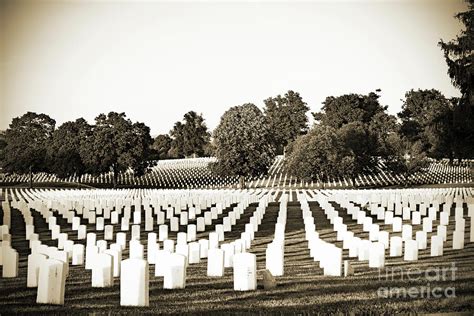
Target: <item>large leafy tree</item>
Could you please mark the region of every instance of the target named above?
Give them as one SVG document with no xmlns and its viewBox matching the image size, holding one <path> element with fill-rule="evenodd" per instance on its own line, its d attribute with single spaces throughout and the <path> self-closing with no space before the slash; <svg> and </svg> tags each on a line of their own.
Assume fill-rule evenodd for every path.
<svg viewBox="0 0 474 316">
<path fill-rule="evenodd" d="M 282 154 L 286 146 L 300 135 L 305 134 L 308 130 L 308 119 L 306 115 L 309 108 L 298 93 L 290 90 L 283 96 L 279 95 L 275 97 L 271 97 L 263 101 L 265 104 L 264 112 L 267 118 L 270 130 L 272 134 L 276 149 L 278 154 Z"/>
<path fill-rule="evenodd" d="M 65 178 L 74 175 L 79 177 L 86 172 L 86 167 L 81 158 L 80 152 L 81 142 L 91 136 L 91 126 L 82 118 L 75 121 L 66 122 L 57 128 L 53 133 L 48 146 L 47 150 L 49 171 L 61 178 Z"/>
<path fill-rule="evenodd" d="M 459 89 L 462 96 L 455 104 L 453 116 L 453 128 L 454 140 L 453 144 L 456 158 L 474 158 L 474 0 L 468 0 L 468 10 L 464 12 L 458 13 L 455 17 L 463 23 L 465 27 L 455 39 L 448 42 L 440 41 L 439 44 L 443 51 L 448 67 L 448 73 L 455 87 Z"/>
<path fill-rule="evenodd" d="M 210 134 L 204 121 L 203 116 L 193 111 L 190 111 L 184 115 L 183 122 L 176 122 L 173 128 L 170 132 L 170 136 L 173 138 L 171 149 L 172 156 L 179 158 L 194 156 L 202 156 L 205 154 L 206 148 L 209 144 L 210 138 Z"/>
<path fill-rule="evenodd" d="M 411 90 L 406 93 L 404 102 L 401 111 L 398 115 L 402 122 L 400 130 L 400 134 L 412 145 L 419 142 L 420 150 L 424 152 L 429 156 L 436 159 L 448 157 L 453 158 L 453 139 L 452 126 L 453 108 L 451 102 L 442 94 L 436 90 L 432 89 L 430 90 Z"/>
<path fill-rule="evenodd" d="M 218 126 L 214 131 L 214 138 L 215 154 L 218 160 L 212 167 L 213 171 L 219 174 L 231 176 L 238 176 L 240 179 L 240 186 L 245 187 L 245 177 L 259 176 L 266 173 L 273 162 L 275 155 L 275 148 L 271 141 L 271 136 L 266 119 L 262 112 L 253 104 L 248 104 L 232 107 L 224 113 Z"/>
<path fill-rule="evenodd" d="M 14 118 L 5 133 L 5 139 L 6 145 L 4 149 L 3 162 L 2 167 L 5 172 L 26 173 L 30 173 L 30 187 L 32 184 L 32 172 L 48 171 L 47 165 L 46 154 L 48 142 L 52 135 L 55 127 L 55 120 L 45 114 L 39 114 L 32 112 L 29 112 L 19 117 Z"/>
<path fill-rule="evenodd" d="M 344 142 L 338 134 L 336 129 L 330 126 L 320 125 L 313 128 L 308 134 L 298 137 L 289 147 L 288 154 L 286 158 L 286 168 L 289 173 L 297 178 L 309 181 L 322 181 L 323 184 L 327 182 L 329 178 L 342 176 L 348 173 L 353 173 L 354 157 L 352 153 L 344 147 Z"/>
<path fill-rule="evenodd" d="M 314 118 L 317 123 L 320 124 L 338 129 L 344 125 L 353 122 L 360 122 L 364 124 L 369 124 L 376 115 L 387 110 L 387 106 L 382 106 L 379 102 L 380 95 L 377 92 L 381 90 L 377 90 L 376 92 L 372 92 L 367 95 L 353 94 L 348 94 L 336 97 L 332 96 L 327 97 L 323 103 L 323 106 L 320 112 L 313 113 Z"/>
<path fill-rule="evenodd" d="M 167 134 L 161 134 L 156 137 L 155 138 L 152 146 L 153 148 L 156 152 L 156 159 L 166 159 L 170 158 L 170 151 L 172 147 L 172 143 L 173 139 Z"/>
<path fill-rule="evenodd" d="M 368 127 L 361 122 L 352 122 L 342 126 L 336 132 L 339 136 L 342 143 L 343 151 L 349 152 L 352 159 L 350 168 L 346 168 L 346 175 L 352 179 L 353 185 L 355 185 L 355 179 L 357 175 L 362 173 L 368 169 L 372 169 L 376 167 L 379 158 L 376 155 L 378 150 L 377 135 L 371 131 Z"/>
<path fill-rule="evenodd" d="M 125 113 L 110 112 L 108 115 L 102 114 L 96 117 L 91 135 L 83 140 L 81 146 L 81 157 L 89 172 L 93 174 L 100 174 L 106 172 L 112 172 L 114 188 L 116 186 L 118 174 L 131 168 L 137 176 L 144 174 L 153 163 L 152 158 L 152 148 L 153 140 L 150 134 L 150 129 L 145 124 L 138 122 L 132 123 L 130 119 L 127 119 Z"/>
<path fill-rule="evenodd" d="M 372 92 L 367 95 L 353 94 L 348 94 L 335 97 L 333 96 L 327 97 L 320 112 L 313 113 L 316 122 L 316 126 L 324 126 L 332 128 L 341 141 L 340 145 L 344 151 L 349 152 L 352 158 L 350 168 L 346 167 L 346 174 L 350 176 L 355 184 L 355 177 L 368 169 L 374 168 L 377 164 L 378 159 L 388 154 L 387 147 L 385 143 L 388 135 L 395 132 L 396 128 L 396 118 L 386 113 L 387 106 L 382 106 L 379 102 L 380 95 L 377 93 L 381 91 L 376 89 L 376 92 Z"/>
</svg>

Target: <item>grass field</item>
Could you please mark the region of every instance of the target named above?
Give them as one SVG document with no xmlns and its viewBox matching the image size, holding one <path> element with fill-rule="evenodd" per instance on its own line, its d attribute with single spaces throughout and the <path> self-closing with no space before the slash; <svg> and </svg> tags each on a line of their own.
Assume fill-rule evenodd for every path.
<svg viewBox="0 0 474 316">
<path fill-rule="evenodd" d="M 120 285 L 117 277 L 113 288 L 91 288 L 91 272 L 81 267 L 70 266 L 70 275 L 66 280 L 65 306 L 36 305 L 36 289 L 26 289 L 26 261 L 29 251 L 27 242 L 24 238 L 25 230 L 23 220 L 18 211 L 12 210 L 12 245 L 20 254 L 20 276 L 13 279 L 0 279 L 0 314 L 21 313 L 97 313 L 103 314 L 130 313 L 176 314 L 185 313 L 273 314 L 349 313 L 354 314 L 365 313 L 384 314 L 406 313 L 463 312 L 470 314 L 474 313 L 474 243 L 467 243 L 464 250 L 451 250 L 453 226 L 448 229 L 448 238 L 442 257 L 429 257 L 429 249 L 420 251 L 418 261 L 409 263 L 399 257 L 393 258 L 386 257 L 386 267 L 401 267 L 405 270 L 410 269 L 430 270 L 433 278 L 433 269 L 450 266 L 454 262 L 457 268 L 455 280 L 435 280 L 422 277 L 418 280 L 401 279 L 400 270 L 393 279 L 385 280 L 384 269 L 380 277 L 379 270 L 369 268 L 367 261 L 352 261 L 355 269 L 355 275 L 350 277 L 325 277 L 317 263 L 309 256 L 299 202 L 289 202 L 286 229 L 285 258 L 285 276 L 277 277 L 278 287 L 266 291 L 261 284 L 255 292 L 234 292 L 233 287 L 232 268 L 227 269 L 223 278 L 206 277 L 207 260 L 203 260 L 198 264 L 190 265 L 187 272 L 186 288 L 182 290 L 163 290 L 163 278 L 154 276 L 154 265 L 150 266 L 150 306 L 145 308 L 125 308 L 120 306 Z M 272 241 L 279 203 L 270 203 L 249 252 L 257 253 L 258 269 L 265 269 L 265 249 L 267 244 Z M 380 287 L 417 287 L 421 286 L 440 287 L 444 289 L 454 287 L 455 297 L 382 298 L 377 295 Z M 317 202 L 309 202 L 320 237 L 341 247 L 343 243 L 335 241 L 336 235 Z M 225 234 L 226 242 L 239 238 L 256 205 L 251 205 L 230 232 Z M 46 222 L 34 211 L 36 231 L 43 242 L 49 245 L 57 245 L 50 237 Z M 361 238 L 369 236 L 350 216 L 344 215 L 344 223 Z M 76 234 L 65 221 L 60 219 L 62 230 L 74 238 Z M 227 208 L 213 225 L 222 223 L 222 218 L 231 208 Z M 146 233 L 142 224 L 142 243 L 146 243 Z M 198 239 L 207 237 L 208 232 L 198 234 Z M 92 231 L 96 225 L 88 225 L 88 231 Z M 128 250 L 124 250 L 123 258 L 128 258 Z M 348 251 L 344 249 L 344 259 L 348 259 Z M 466 216 L 466 226 L 470 225 L 470 220 Z M 97 239 L 102 239 L 102 233 L 98 232 Z M 171 233 L 171 238 L 176 239 L 176 233 Z M 466 228 L 466 241 L 470 232 Z M 118 224 L 113 230 L 119 231 Z M 340 215 L 345 211 L 339 208 Z M 416 226 L 413 233 L 421 227 Z M 381 229 L 385 228 L 382 221 Z M 208 231 L 214 231 L 212 226 Z"/>
</svg>

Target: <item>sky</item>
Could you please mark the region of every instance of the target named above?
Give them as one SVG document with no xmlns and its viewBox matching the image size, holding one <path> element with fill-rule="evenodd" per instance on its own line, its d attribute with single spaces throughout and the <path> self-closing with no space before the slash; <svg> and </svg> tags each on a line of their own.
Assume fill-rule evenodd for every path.
<svg viewBox="0 0 474 316">
<path fill-rule="evenodd" d="M 452 16 L 468 7 L 462 0 L 338 1 L 222 2 L 202 1 L 175 2 L 141 1 L 22 1 L 0 0 L 0 130 L 6 129 L 13 118 L 30 111 L 49 114 L 59 124 L 82 117 L 92 123 L 96 115 L 110 111 L 125 112 L 131 120 L 143 122 L 151 128 L 152 135 L 166 133 L 190 110 L 202 113 L 210 130 L 216 127 L 222 114 L 230 107 L 250 102 L 262 108 L 264 99 L 293 90 L 299 92 L 312 111 L 318 111 L 326 97 L 352 93 L 364 94 L 381 88 L 381 103 L 389 106 L 389 112 L 395 114 L 400 110 L 405 92 L 411 89 L 438 89 L 448 97 L 460 95 L 451 84 L 443 54 L 437 44 L 440 39 L 451 40 L 461 31 L 462 25 Z"/>
</svg>

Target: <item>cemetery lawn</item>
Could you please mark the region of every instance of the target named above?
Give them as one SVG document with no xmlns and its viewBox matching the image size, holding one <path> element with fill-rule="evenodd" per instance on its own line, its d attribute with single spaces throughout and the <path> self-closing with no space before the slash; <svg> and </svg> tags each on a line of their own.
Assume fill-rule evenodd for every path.
<svg viewBox="0 0 474 316">
<path fill-rule="evenodd" d="M 205 314 L 209 313 L 230 314 L 260 314 L 349 313 L 353 314 L 366 313 L 382 314 L 412 313 L 463 312 L 471 314 L 474 310 L 474 244 L 467 242 L 464 250 L 451 250 L 452 240 L 453 220 L 448 229 L 448 239 L 442 257 L 429 257 L 429 249 L 420 251 L 418 261 L 409 263 L 399 257 L 386 259 L 386 267 L 398 267 L 395 273 L 386 277 L 386 270 L 368 269 L 368 261 L 352 261 L 356 275 L 349 277 L 324 277 L 317 263 L 311 259 L 304 233 L 304 226 L 299 203 L 291 201 L 288 205 L 288 216 L 286 230 L 285 263 L 285 275 L 277 278 L 278 287 L 266 291 L 260 283 L 257 291 L 235 292 L 233 288 L 232 268 L 227 268 L 223 278 L 206 277 L 207 260 L 188 266 L 186 288 L 182 290 L 163 290 L 163 278 L 154 276 L 154 265 L 150 266 L 150 306 L 145 308 L 120 307 L 120 283 L 117 277 L 112 288 L 91 288 L 91 272 L 83 267 L 70 266 L 70 273 L 66 283 L 65 306 L 36 305 L 36 289 L 26 289 L 26 262 L 29 252 L 27 243 L 24 239 L 25 230 L 23 221 L 18 211 L 12 209 L 12 227 L 17 228 L 12 230 L 12 245 L 20 254 L 20 277 L 13 279 L 0 279 L 0 314 L 21 313 L 90 313 L 105 314 L 128 313 L 178 314 L 187 313 Z M 265 247 L 272 240 L 278 211 L 278 203 L 270 203 L 250 251 L 257 254 L 258 269 L 265 269 Z M 422 296 L 384 298 L 377 294 L 387 288 L 440 288 L 443 294 L 441 298 Z M 309 202 L 321 238 L 342 247 L 342 243 L 334 241 L 336 236 L 324 214 L 316 202 Z M 225 233 L 226 240 L 238 239 L 256 205 L 252 205 L 244 214 L 230 233 Z M 53 246 L 45 221 L 34 211 L 36 231 L 44 243 Z M 368 234 L 343 211 L 339 209 L 344 221 L 357 236 L 367 238 Z M 406 274 L 401 276 L 401 270 L 421 271 L 421 277 L 409 280 Z M 456 268 L 454 279 L 451 273 L 441 275 L 442 268 L 450 267 L 454 261 Z M 58 221 L 64 230 L 74 236 L 64 219 Z M 456 297 L 445 297 L 445 291 L 453 287 Z M 141 243 L 146 244 L 146 233 L 142 227 Z M 198 233 L 198 238 L 207 238 L 207 233 Z M 470 220 L 466 215 L 466 227 L 470 227 Z M 124 250 L 123 258 L 128 258 L 128 250 Z M 348 251 L 344 250 L 344 259 L 348 259 Z M 216 224 L 223 223 L 221 214 Z M 469 229 L 466 228 L 466 241 L 469 237 Z M 103 239 L 100 231 L 96 239 Z M 115 232 L 119 231 L 119 225 L 114 228 Z M 380 229 L 389 229 L 382 224 Z M 175 232 L 170 236 L 175 240 Z M 88 227 L 88 231 L 92 230 L 93 225 Z M 223 216 L 230 210 L 225 209 Z M 262 278 L 259 274 L 259 284 Z"/>
</svg>

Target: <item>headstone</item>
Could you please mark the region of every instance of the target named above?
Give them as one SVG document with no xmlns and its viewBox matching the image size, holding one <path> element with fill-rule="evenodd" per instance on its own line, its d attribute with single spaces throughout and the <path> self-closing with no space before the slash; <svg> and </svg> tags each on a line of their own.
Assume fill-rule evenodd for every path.
<svg viewBox="0 0 474 316">
<path fill-rule="evenodd" d="M 72 265 L 74 266 L 79 265 L 83 265 L 84 263 L 84 245 L 80 244 L 74 244 L 72 250 Z"/>
<path fill-rule="evenodd" d="M 111 255 L 104 253 L 99 253 L 95 258 L 94 264 L 92 268 L 92 287 L 108 287 L 113 286 L 113 258 Z"/>
<path fill-rule="evenodd" d="M 404 224 L 402 227 L 402 240 L 404 241 L 413 239 L 412 238 L 412 226 L 409 224 Z"/>
<path fill-rule="evenodd" d="M 65 284 L 66 276 L 66 263 L 59 260 L 53 259 L 46 259 L 42 266 L 40 267 L 39 271 L 38 284 L 37 297 L 36 302 L 42 304 L 64 305 Z"/>
<path fill-rule="evenodd" d="M 167 239 L 168 239 L 168 226 L 163 224 L 164 225 L 159 225 L 159 241 L 163 241 Z"/>
<path fill-rule="evenodd" d="M 114 239 L 113 230 L 113 226 L 111 225 L 105 225 L 104 239 L 107 240 L 112 240 Z"/>
<path fill-rule="evenodd" d="M 164 273 L 163 288 L 166 289 L 180 289 L 185 288 L 186 274 L 186 257 L 179 254 L 175 253 L 168 256 L 166 264 Z"/>
<path fill-rule="evenodd" d="M 465 233 L 464 230 L 455 230 L 453 233 L 453 244 L 452 248 L 455 249 L 463 249 L 464 247 L 464 237 Z"/>
<path fill-rule="evenodd" d="M 192 242 L 188 244 L 189 248 L 189 256 L 188 258 L 189 264 L 193 264 L 201 262 L 200 261 L 200 244 L 197 242 Z"/>
<path fill-rule="evenodd" d="M 257 285 L 256 270 L 256 255 L 251 253 L 241 253 L 234 256 L 234 270 L 233 274 L 234 284 L 234 290 L 239 291 L 244 291 L 255 290 Z"/>
<path fill-rule="evenodd" d="M 282 244 L 273 242 L 268 245 L 266 251 L 265 259 L 266 264 L 266 268 L 272 275 L 277 276 L 283 276 L 284 272 L 284 247 Z"/>
<path fill-rule="evenodd" d="M 401 237 L 397 236 L 392 236 L 390 239 L 390 257 L 398 256 L 402 256 L 403 251 L 403 241 Z"/>
<path fill-rule="evenodd" d="M 132 239 L 130 242 L 129 247 L 130 245 L 129 258 L 132 259 L 143 259 L 144 257 L 144 247 L 138 240 Z"/>
<path fill-rule="evenodd" d="M 140 225 L 132 225 L 132 230 L 131 239 L 134 240 L 138 240 L 139 242 L 140 238 Z"/>
<path fill-rule="evenodd" d="M 6 246 L 6 247 L 2 245 L 2 252 L 3 260 L 2 258 L 3 263 L 2 276 L 4 278 L 16 278 L 18 275 L 19 257 L 18 252 L 14 249 L 8 246 Z"/>
<path fill-rule="evenodd" d="M 433 256 L 442 256 L 443 254 L 443 237 L 441 236 L 436 235 L 431 237 L 431 250 L 430 255 Z"/>
<path fill-rule="evenodd" d="M 414 261 L 418 260 L 418 244 L 416 240 L 407 240 L 403 242 L 405 243 L 404 259 L 406 261 Z"/>
<path fill-rule="evenodd" d="M 118 232 L 116 235 L 116 244 L 120 245 L 120 246 L 123 251 L 126 247 L 126 233 L 122 232 Z"/>
<path fill-rule="evenodd" d="M 207 272 L 207 276 L 216 277 L 222 277 L 224 274 L 224 252 L 222 249 L 216 248 L 212 248 L 208 250 Z"/>
<path fill-rule="evenodd" d="M 113 258 L 113 277 L 120 277 L 120 272 L 122 257 L 122 251 L 120 245 L 115 244 L 111 244 L 111 249 L 106 250 L 105 253 L 111 255 Z"/>
<path fill-rule="evenodd" d="M 392 231 L 395 232 L 401 232 L 402 230 L 402 218 L 398 217 L 394 217 L 392 223 Z"/>
<path fill-rule="evenodd" d="M 39 274 L 40 267 L 44 265 L 46 260 L 47 260 L 47 256 L 43 254 L 37 253 L 33 253 L 28 256 L 27 281 L 27 287 L 36 287 L 38 286 L 38 282 Z"/>
<path fill-rule="evenodd" d="M 165 275 L 166 265 L 168 261 L 171 254 L 172 253 L 166 250 L 157 250 L 155 253 L 155 276 L 159 276 L 162 277 Z"/>
<path fill-rule="evenodd" d="M 385 264 L 385 248 L 384 244 L 379 242 L 374 242 L 376 243 L 372 243 L 369 256 L 369 267 L 372 268 L 383 268 Z"/>
<path fill-rule="evenodd" d="M 421 250 L 426 249 L 427 247 L 427 233 L 424 231 L 417 231 L 416 234 L 416 240 L 418 244 L 418 249 Z"/>
<path fill-rule="evenodd" d="M 141 259 L 131 258 L 122 261 L 121 264 L 120 289 L 120 306 L 149 306 L 149 270 L 148 261 Z"/>
<path fill-rule="evenodd" d="M 200 250 L 200 258 L 206 258 L 208 257 L 209 241 L 206 239 L 201 239 L 199 240 Z"/>
</svg>

